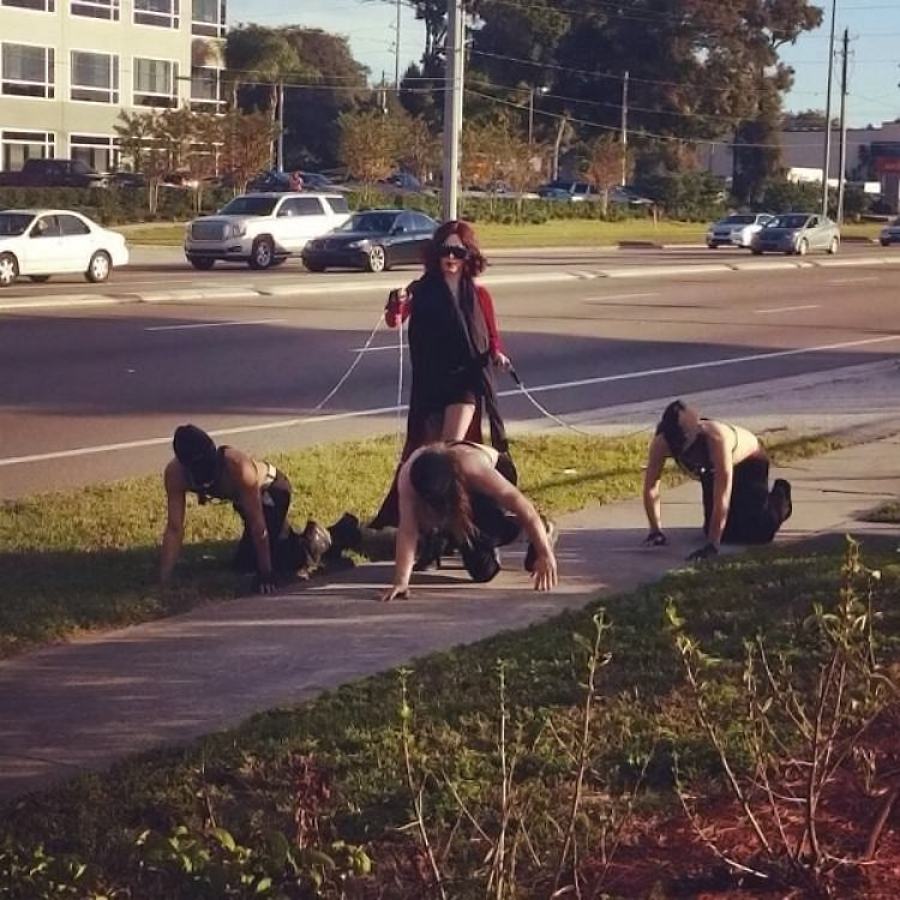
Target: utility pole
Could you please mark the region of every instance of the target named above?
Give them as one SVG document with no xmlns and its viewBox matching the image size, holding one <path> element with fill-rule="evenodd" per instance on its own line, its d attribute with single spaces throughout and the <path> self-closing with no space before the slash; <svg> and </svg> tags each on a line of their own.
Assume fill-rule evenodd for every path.
<svg viewBox="0 0 900 900">
<path fill-rule="evenodd" d="M 831 157 L 831 128 L 832 94 L 836 9 L 837 0 L 832 0 L 832 9 L 829 48 L 825 121 L 825 137 L 821 203 L 822 207 L 822 216 L 827 217 L 828 213 L 829 181 Z"/>
<path fill-rule="evenodd" d="M 534 116 L 534 106 L 535 88 L 533 85 L 529 90 L 529 107 L 528 130 L 528 143 L 529 147 L 533 145 Z"/>
<path fill-rule="evenodd" d="M 395 36 L 395 88 L 399 91 L 400 83 L 400 64 L 401 42 L 401 4 L 402 0 L 396 0 L 396 13 Z"/>
<path fill-rule="evenodd" d="M 628 102 L 629 72 L 627 69 L 624 74 L 622 96 L 622 111 L 621 134 L 622 156 L 622 173 L 621 184 L 623 188 L 626 184 L 627 178 L 628 131 Z"/>
<path fill-rule="evenodd" d="M 839 169 L 838 174 L 838 195 L 836 221 L 839 226 L 843 223 L 845 186 L 846 151 L 847 137 L 846 110 L 848 61 L 849 49 L 849 33 L 847 28 L 844 29 L 842 44 L 842 65 L 841 88 L 840 119 Z"/>
<path fill-rule="evenodd" d="M 465 20 L 462 0 L 448 0 L 448 25 L 446 41 L 446 53 L 443 141 L 444 164 L 443 169 L 442 214 L 445 221 L 457 219 L 459 188 L 460 146 L 463 113 Z"/>
<path fill-rule="evenodd" d="M 277 90 L 278 90 L 277 100 L 278 110 L 278 127 L 276 161 L 277 172 L 284 172 L 284 85 L 283 81 L 279 81 Z"/>
</svg>

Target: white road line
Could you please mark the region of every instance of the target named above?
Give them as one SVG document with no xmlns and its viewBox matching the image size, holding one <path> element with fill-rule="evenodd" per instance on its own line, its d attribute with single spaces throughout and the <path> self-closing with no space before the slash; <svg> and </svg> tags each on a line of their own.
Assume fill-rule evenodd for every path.
<svg viewBox="0 0 900 900">
<path fill-rule="evenodd" d="M 528 386 L 530 393 L 549 392 L 652 377 L 708 368 L 717 368 L 773 359 L 807 355 L 828 351 L 848 349 L 900 341 L 900 332 L 879 337 L 809 347 L 752 354 L 736 357 L 622 373 L 551 384 Z M 327 414 L 254 424 L 210 431 L 214 437 L 283 429 L 325 422 L 332 422 L 373 416 L 395 414 L 407 407 L 393 405 L 341 413 Z M 144 448 L 170 444 L 171 435 L 133 441 L 0 459 L 0 467 L 91 455 L 114 451 Z M 517 396 L 522 392 L 517 388 L 499 392 L 500 397 Z"/>
<path fill-rule="evenodd" d="M 399 345 L 395 344 L 390 346 L 367 347 L 353 348 L 349 352 L 356 354 L 381 351 L 392 350 L 396 351 Z"/>
<path fill-rule="evenodd" d="M 799 305 L 783 307 L 759 309 L 753 311 L 758 314 L 778 313 L 796 311 L 815 309 L 821 308 L 819 304 L 812 304 L 808 305 Z"/>
<path fill-rule="evenodd" d="M 880 281 L 879 276 L 870 276 L 866 277 L 849 278 L 829 280 L 826 283 L 830 285 L 844 285 Z"/>
<path fill-rule="evenodd" d="M 203 323 L 199 323 L 176 325 L 144 327 L 144 330 L 148 332 L 156 332 L 199 329 L 207 328 L 228 327 L 253 326 L 285 322 L 286 320 L 282 318 L 277 318 L 273 319 L 267 319 Z"/>
<path fill-rule="evenodd" d="M 593 297 L 584 298 L 584 302 L 600 302 L 612 300 L 618 300 L 646 298 L 660 296 L 660 292 L 643 292 L 639 293 L 629 293 L 593 296 Z"/>
</svg>

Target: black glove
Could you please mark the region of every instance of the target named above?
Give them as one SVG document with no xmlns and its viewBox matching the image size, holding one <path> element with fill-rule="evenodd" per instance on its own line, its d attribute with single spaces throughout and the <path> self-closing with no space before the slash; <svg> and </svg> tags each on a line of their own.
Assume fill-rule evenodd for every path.
<svg viewBox="0 0 900 900">
<path fill-rule="evenodd" d="M 645 546 L 665 546 L 668 542 L 664 533 L 659 529 L 652 529 L 643 542 Z"/>
<path fill-rule="evenodd" d="M 276 585 L 273 575 L 264 576 L 260 574 L 257 578 L 256 587 L 257 593 L 262 594 L 273 594 L 276 590 Z"/>
<path fill-rule="evenodd" d="M 692 553 L 687 557 L 687 561 L 700 561 L 709 559 L 717 556 L 719 552 L 717 548 L 714 544 L 708 542 L 702 547 Z"/>
</svg>

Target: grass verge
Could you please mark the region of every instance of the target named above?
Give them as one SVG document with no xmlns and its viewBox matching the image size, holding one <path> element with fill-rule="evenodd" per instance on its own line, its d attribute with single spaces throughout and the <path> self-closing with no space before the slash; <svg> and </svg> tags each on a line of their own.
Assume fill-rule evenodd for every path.
<svg viewBox="0 0 900 900">
<path fill-rule="evenodd" d="M 900 500 L 893 500 L 885 503 L 861 517 L 862 521 L 877 523 L 896 524 L 900 524 Z"/>
<path fill-rule="evenodd" d="M 88 629 L 131 624 L 179 612 L 211 599 L 234 595 L 237 583 L 227 567 L 234 541 L 240 536 L 240 521 L 228 504 L 191 505 L 188 511 L 185 544 L 175 586 L 161 591 L 156 582 L 158 545 L 165 522 L 165 500 L 159 475 L 3 503 L 0 512 L 0 656 Z M 513 445 L 523 488 L 540 508 L 553 516 L 578 509 L 592 502 L 604 503 L 634 495 L 639 489 L 647 435 L 613 438 L 553 434 L 518 438 Z M 393 473 L 397 447 L 393 437 L 318 446 L 268 457 L 289 476 L 295 492 L 290 518 L 300 529 L 308 516 L 328 525 L 348 509 L 364 520 L 373 514 Z M 836 446 L 830 439 L 782 439 L 772 446 L 777 455 L 811 455 Z"/>
<path fill-rule="evenodd" d="M 648 218 L 614 222 L 580 219 L 560 219 L 538 224 L 520 224 L 478 223 L 477 228 L 480 242 L 489 250 L 512 248 L 613 245 L 620 241 L 650 241 L 662 243 L 703 243 L 707 228 L 706 223 L 663 221 L 656 225 Z M 184 223 L 151 223 L 116 227 L 131 243 L 161 246 L 181 246 L 184 238 Z M 842 230 L 845 236 L 876 238 L 884 223 L 851 223 L 844 226 Z"/>
<path fill-rule="evenodd" d="M 485 897 L 485 847 L 502 829 L 503 782 L 527 814 L 528 849 L 518 842 L 520 890 L 496 896 L 550 897 L 557 858 L 548 849 L 562 832 L 579 755 L 573 752 L 583 722 L 585 647 L 589 658 L 596 607 L 419 661 L 401 675 L 393 671 L 346 686 L 298 708 L 272 711 L 184 750 L 153 753 L 118 765 L 109 774 L 82 776 L 63 788 L 9 806 L 0 826 L 0 878 L 6 874 L 13 898 L 50 896 L 35 889 L 35 862 L 47 855 L 80 871 L 81 860 L 90 861 L 80 896 L 99 894 L 166 898 L 226 896 L 223 879 L 246 887 L 227 896 L 376 897 L 428 897 L 425 853 L 409 820 L 420 820 L 455 898 Z M 690 712 L 690 695 L 665 609 L 672 603 L 716 670 L 704 700 L 729 746 L 742 746 L 749 728 L 741 692 L 744 644 L 762 634 L 773 659 L 783 657 L 799 679 L 808 678 L 820 661 L 821 644 L 809 622 L 814 603 L 833 609 L 846 556 L 840 539 L 769 549 L 670 574 L 657 585 L 603 601 L 610 628 L 603 637 L 590 759 L 584 775 L 584 821 L 577 825 L 583 872 L 603 872 L 603 897 L 674 896 L 654 886 L 654 880 L 676 876 L 692 861 L 676 857 L 667 869 L 650 860 L 618 875 L 600 855 L 613 833 L 606 830 L 610 804 L 627 802 L 635 827 L 628 827 L 624 853 L 639 834 L 671 827 L 678 805 L 673 789 L 673 759 L 680 759 L 681 778 L 697 785 L 712 799 L 719 795 L 718 760 Z M 879 614 L 877 653 L 884 662 L 900 658 L 900 569 L 892 543 L 871 539 L 864 549 L 866 563 L 881 570 L 868 601 Z M 312 848 L 329 857 L 328 873 L 314 891 L 277 890 L 259 874 L 262 859 L 271 862 L 278 835 L 298 853 Z M 351 846 L 369 862 L 355 866 L 334 863 Z M 291 857 L 297 884 L 313 865 Z M 636 887 L 649 866 L 653 877 L 643 891 Z M 516 778 L 502 780 L 512 765 Z M 841 896 L 876 896 L 846 891 Z"/>
</svg>

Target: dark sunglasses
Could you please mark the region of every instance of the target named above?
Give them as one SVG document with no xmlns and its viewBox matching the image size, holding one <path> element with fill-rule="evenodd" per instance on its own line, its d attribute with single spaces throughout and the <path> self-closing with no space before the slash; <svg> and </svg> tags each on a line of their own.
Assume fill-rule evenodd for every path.
<svg viewBox="0 0 900 900">
<path fill-rule="evenodd" d="M 439 255 L 442 257 L 451 257 L 457 260 L 463 260 L 467 259 L 469 251 L 466 247 L 457 245 L 442 245 L 439 249 Z"/>
</svg>

